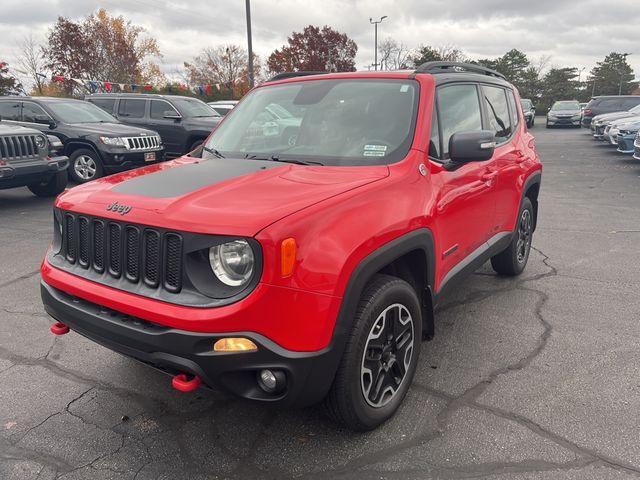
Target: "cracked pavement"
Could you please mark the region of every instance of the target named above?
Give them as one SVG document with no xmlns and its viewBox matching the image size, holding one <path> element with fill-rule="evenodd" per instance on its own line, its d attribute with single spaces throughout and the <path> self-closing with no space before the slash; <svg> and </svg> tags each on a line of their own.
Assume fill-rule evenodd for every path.
<svg viewBox="0 0 640 480">
<path fill-rule="evenodd" d="M 540 216 L 528 267 L 518 279 L 499 278 L 486 264 L 438 309 L 435 340 L 424 344 L 414 383 L 399 413 L 384 426 L 368 434 L 352 434 L 327 421 L 318 408 L 282 412 L 203 390 L 190 395 L 174 391 L 167 376 L 95 344 L 74 333 L 58 338 L 48 332 L 50 321 L 40 304 L 38 267 L 51 235 L 51 201 L 33 197 L 26 188 L 0 192 L 1 243 L 0 288 L 0 476 L 1 480 L 290 478 L 375 479 L 596 480 L 640 478 L 640 274 L 640 163 L 591 138 L 585 130 L 547 130 L 537 125 L 533 130 L 545 168 L 540 199 Z"/>
</svg>

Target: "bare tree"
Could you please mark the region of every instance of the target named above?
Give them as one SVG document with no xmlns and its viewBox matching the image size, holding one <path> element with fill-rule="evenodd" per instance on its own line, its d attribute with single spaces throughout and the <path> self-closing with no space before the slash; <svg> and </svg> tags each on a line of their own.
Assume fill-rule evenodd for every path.
<svg viewBox="0 0 640 480">
<path fill-rule="evenodd" d="M 388 37 L 380 43 L 379 50 L 381 69 L 386 70 L 396 70 L 408 68 L 408 67 L 411 62 L 410 58 L 413 52 L 402 42 L 398 43 L 395 39 Z"/>
<path fill-rule="evenodd" d="M 24 37 L 22 41 L 19 45 L 19 51 L 16 71 L 22 75 L 27 82 L 22 83 L 33 83 L 33 91 L 39 95 L 43 95 L 43 90 L 47 82 L 48 73 L 47 62 L 41 45 L 36 42 L 31 34 Z"/>
<path fill-rule="evenodd" d="M 185 66 L 191 83 L 202 83 L 213 82 L 231 86 L 240 81 L 247 67 L 248 57 L 246 50 L 237 45 L 229 44 L 211 48 L 206 48 L 202 50 L 201 54 L 194 58 L 191 63 L 185 62 Z"/>
</svg>

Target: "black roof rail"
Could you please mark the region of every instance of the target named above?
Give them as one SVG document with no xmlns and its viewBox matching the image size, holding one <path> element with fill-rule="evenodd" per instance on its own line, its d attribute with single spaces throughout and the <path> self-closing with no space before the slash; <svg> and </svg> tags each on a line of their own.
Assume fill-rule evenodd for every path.
<svg viewBox="0 0 640 480">
<path fill-rule="evenodd" d="M 433 74 L 444 73 L 467 72 L 478 73 L 497 77 L 506 80 L 506 77 L 502 74 L 492 69 L 480 65 L 468 63 L 443 61 L 430 61 L 422 64 L 416 68 L 415 73 L 428 73 Z"/>
<path fill-rule="evenodd" d="M 303 76 L 316 75 L 326 74 L 330 72 L 322 71 L 298 71 L 296 72 L 284 72 L 277 74 L 269 79 L 268 81 L 274 81 Z"/>
</svg>

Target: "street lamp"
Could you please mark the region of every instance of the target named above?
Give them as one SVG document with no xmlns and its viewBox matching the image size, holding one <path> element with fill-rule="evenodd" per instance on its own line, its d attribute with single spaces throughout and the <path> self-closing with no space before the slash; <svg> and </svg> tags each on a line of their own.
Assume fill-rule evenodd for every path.
<svg viewBox="0 0 640 480">
<path fill-rule="evenodd" d="M 620 71 L 620 76 L 619 91 L 618 95 L 620 96 L 622 91 L 622 84 L 624 75 L 624 71 Z M 631 55 L 631 53 L 624 53 L 620 55 L 625 58 L 624 59 L 624 60 L 626 64 L 626 60 L 627 56 Z"/>
<path fill-rule="evenodd" d="M 245 4 L 246 10 L 247 35 L 248 43 L 248 72 L 250 87 L 253 88 L 254 86 L 254 69 L 253 60 L 252 43 L 251 20 L 250 4 L 250 0 L 246 0 Z"/>
<path fill-rule="evenodd" d="M 381 17 L 379 21 L 373 21 L 372 17 L 371 19 L 370 17 L 370 24 L 374 24 L 374 41 L 375 45 L 374 56 L 374 68 L 377 72 L 378 63 L 377 62 L 377 34 L 378 24 L 382 22 L 385 18 L 389 18 L 386 15 Z"/>
</svg>

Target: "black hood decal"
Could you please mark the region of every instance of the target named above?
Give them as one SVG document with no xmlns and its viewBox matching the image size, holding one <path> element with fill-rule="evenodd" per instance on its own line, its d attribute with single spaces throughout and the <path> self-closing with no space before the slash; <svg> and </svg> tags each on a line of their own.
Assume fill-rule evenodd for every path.
<svg viewBox="0 0 640 480">
<path fill-rule="evenodd" d="M 181 196 L 207 186 L 233 178 L 284 165 L 280 163 L 267 161 L 236 159 L 215 159 L 201 160 L 195 163 L 176 166 L 127 180 L 115 186 L 112 191 L 118 193 L 133 195 L 140 195 L 148 197 L 164 198 Z"/>
</svg>

